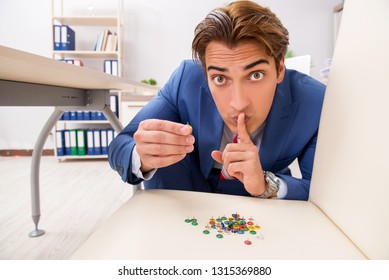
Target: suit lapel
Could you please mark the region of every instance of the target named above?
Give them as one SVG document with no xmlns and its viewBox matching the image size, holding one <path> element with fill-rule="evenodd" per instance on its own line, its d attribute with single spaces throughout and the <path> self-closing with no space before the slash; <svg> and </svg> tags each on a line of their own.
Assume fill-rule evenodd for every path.
<svg viewBox="0 0 389 280">
<path fill-rule="evenodd" d="M 200 102 L 199 106 L 200 108 L 200 112 L 198 117 L 199 129 L 199 136 L 197 140 L 198 144 L 199 153 L 201 169 L 202 174 L 207 178 L 213 166 L 214 162 L 211 156 L 211 152 L 220 148 L 222 133 L 224 124 L 222 119 L 218 111 L 208 87 L 204 87 L 201 89 Z"/>
<path fill-rule="evenodd" d="M 277 88 L 272 107 L 266 121 L 266 125 L 259 153 L 261 163 L 263 170 L 271 170 L 272 167 L 276 162 L 284 146 L 288 131 L 293 123 L 294 117 L 298 107 L 298 103 L 292 103 L 291 95 L 288 78 L 285 74 L 285 79 Z"/>
</svg>

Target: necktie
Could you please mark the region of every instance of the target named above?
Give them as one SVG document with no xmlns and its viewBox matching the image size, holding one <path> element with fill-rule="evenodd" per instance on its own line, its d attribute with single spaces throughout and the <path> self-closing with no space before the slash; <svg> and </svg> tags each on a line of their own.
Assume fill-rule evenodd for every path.
<svg viewBox="0 0 389 280">
<path fill-rule="evenodd" d="M 223 164 L 220 174 L 220 179 L 223 180 L 229 180 L 236 179 L 236 178 L 229 175 L 224 165 Z M 233 139 L 232 143 L 238 143 L 238 135 L 236 135 Z"/>
</svg>

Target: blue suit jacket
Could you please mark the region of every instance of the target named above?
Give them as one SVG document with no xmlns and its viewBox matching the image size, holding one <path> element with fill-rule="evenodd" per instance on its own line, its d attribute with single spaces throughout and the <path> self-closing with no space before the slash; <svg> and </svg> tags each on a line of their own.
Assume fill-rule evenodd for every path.
<svg viewBox="0 0 389 280">
<path fill-rule="evenodd" d="M 233 194 L 249 195 L 245 190 L 242 183 L 237 180 L 229 180 L 228 186 L 220 186 L 215 189 L 210 188 L 205 181 L 209 179 L 212 173 L 214 162 L 211 156 L 211 151 L 219 149 L 224 124 L 214 102 L 201 66 L 188 60 L 183 62 L 173 74 L 167 83 L 153 100 L 140 111 L 137 115 L 111 143 L 109 149 L 109 161 L 112 168 L 118 171 L 123 181 L 133 184 L 137 184 L 141 181 L 131 173 L 131 155 L 135 144 L 133 136 L 140 122 L 145 119 L 155 118 L 190 124 L 193 128 L 193 135 L 196 139 L 195 148 L 190 157 L 186 162 L 190 169 L 199 171 L 182 172 L 170 173 L 176 170 L 167 168 L 168 175 L 173 179 L 169 185 L 179 181 L 180 187 L 166 185 L 153 186 L 159 188 L 175 188 L 202 191 L 214 191 Z M 284 80 L 278 85 L 271 109 L 267 119 L 259 152 L 260 161 L 264 170 L 271 171 L 286 182 L 288 190 L 285 199 L 308 199 L 315 150 L 320 116 L 326 86 L 308 76 L 293 70 L 286 70 Z M 291 176 L 285 170 L 297 157 L 303 179 L 298 179 Z"/>
</svg>

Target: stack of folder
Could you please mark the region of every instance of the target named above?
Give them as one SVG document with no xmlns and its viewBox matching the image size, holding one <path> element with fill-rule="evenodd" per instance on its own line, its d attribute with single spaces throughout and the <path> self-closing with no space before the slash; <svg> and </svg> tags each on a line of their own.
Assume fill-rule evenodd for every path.
<svg viewBox="0 0 389 280">
<path fill-rule="evenodd" d="M 103 113 L 99 111 L 66 111 L 68 112 L 64 112 L 60 118 L 60 120 L 65 121 L 82 121 L 107 120 L 107 119 Z M 112 112 L 118 117 L 119 115 L 118 97 L 116 94 L 112 94 L 111 96 L 110 94 L 110 103 L 109 105 Z"/>
<path fill-rule="evenodd" d="M 68 130 L 56 130 L 56 144 L 57 156 L 74 156 L 97 155 L 108 155 L 108 147 L 111 142 L 116 135 L 113 129 L 72 129 Z"/>
<path fill-rule="evenodd" d="M 107 120 L 103 113 L 99 111 L 67 111 L 69 112 L 64 112 L 61 117 L 60 120 L 67 121 L 90 121 Z"/>
<path fill-rule="evenodd" d="M 111 75 L 118 76 L 118 60 L 113 59 L 111 60 L 104 60 L 104 73 L 110 74 Z"/>
<path fill-rule="evenodd" d="M 58 61 L 66 62 L 64 63 L 72 64 L 78 66 L 84 66 L 83 60 L 82 62 L 80 59 L 61 59 Z"/>
<path fill-rule="evenodd" d="M 58 51 L 59 50 L 75 50 L 75 33 L 73 29 L 66 25 L 54 25 L 53 28 L 53 33 L 54 43 L 53 41 L 54 46 L 54 50 Z"/>
</svg>

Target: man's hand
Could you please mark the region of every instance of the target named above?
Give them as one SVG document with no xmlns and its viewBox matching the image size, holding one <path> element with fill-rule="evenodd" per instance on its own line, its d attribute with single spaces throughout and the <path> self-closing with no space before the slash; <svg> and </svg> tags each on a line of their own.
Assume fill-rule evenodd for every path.
<svg viewBox="0 0 389 280">
<path fill-rule="evenodd" d="M 214 160 L 224 165 L 229 175 L 235 177 L 243 183 L 246 190 L 248 192 L 252 195 L 260 195 L 265 191 L 266 185 L 262 168 L 259 158 L 257 147 L 252 142 L 246 129 L 244 113 L 241 113 L 238 118 L 237 124 L 238 132 L 238 143 L 231 143 L 227 145 L 223 152 L 217 151 L 213 151 L 211 155 Z"/>
<path fill-rule="evenodd" d="M 149 119 L 141 122 L 134 136 L 136 144 L 135 148 L 136 148 L 141 160 L 141 172 L 147 172 L 153 169 L 169 166 L 181 160 L 189 153 L 193 151 L 195 139 L 192 134 L 192 128 L 188 125 L 173 122 L 164 120 L 153 119 Z"/>
</svg>

